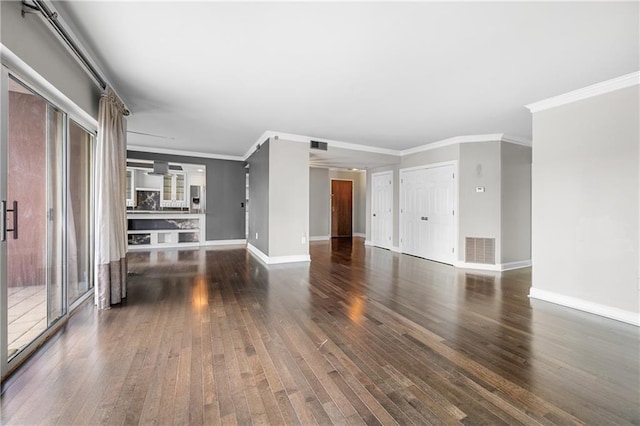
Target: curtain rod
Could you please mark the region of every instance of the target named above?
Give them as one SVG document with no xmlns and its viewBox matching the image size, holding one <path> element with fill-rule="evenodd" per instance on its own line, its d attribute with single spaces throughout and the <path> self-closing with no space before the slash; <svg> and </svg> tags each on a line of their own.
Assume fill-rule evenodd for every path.
<svg viewBox="0 0 640 426">
<path fill-rule="evenodd" d="M 40 12 L 45 19 L 52 27 L 60 37 L 67 45 L 73 53 L 101 88 L 103 90 L 107 88 L 107 83 L 100 73 L 92 64 L 76 43 L 71 36 L 58 21 L 58 12 L 52 12 L 44 2 L 40 0 L 32 0 L 33 4 L 28 3 L 24 0 L 22 2 L 22 16 L 24 17 L 26 13 Z"/>
</svg>

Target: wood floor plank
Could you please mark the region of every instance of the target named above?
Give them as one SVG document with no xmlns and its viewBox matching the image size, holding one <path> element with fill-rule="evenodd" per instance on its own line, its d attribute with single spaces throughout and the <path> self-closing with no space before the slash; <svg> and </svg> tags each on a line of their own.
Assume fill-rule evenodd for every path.
<svg viewBox="0 0 640 426">
<path fill-rule="evenodd" d="M 240 246 L 129 253 L 129 296 L 120 306 L 98 312 L 90 302 L 80 306 L 64 327 L 1 385 L 0 425 L 146 424 L 273 424 L 493 424 L 523 425 L 640 424 L 640 339 L 636 327 L 527 298 L 531 283 L 531 269 L 511 271 L 500 274 L 467 271 L 364 245 L 360 238 L 311 243 L 311 264 L 264 265 Z"/>
</svg>

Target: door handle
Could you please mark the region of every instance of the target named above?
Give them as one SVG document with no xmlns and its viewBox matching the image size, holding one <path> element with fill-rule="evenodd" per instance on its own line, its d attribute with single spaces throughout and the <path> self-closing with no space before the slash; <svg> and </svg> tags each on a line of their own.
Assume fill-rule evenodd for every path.
<svg viewBox="0 0 640 426">
<path fill-rule="evenodd" d="M 428 217 L 423 217 L 425 216 L 421 217 L 421 220 L 426 221 L 428 221 Z"/>
<path fill-rule="evenodd" d="M 4 242 L 6 239 L 7 232 L 13 232 L 13 239 L 18 239 L 18 202 L 14 200 L 13 202 L 12 209 L 7 209 L 7 201 L 2 201 L 2 221 L 1 238 Z M 13 216 L 13 228 L 8 228 L 6 224 L 6 216 L 7 212 L 12 212 Z"/>
</svg>

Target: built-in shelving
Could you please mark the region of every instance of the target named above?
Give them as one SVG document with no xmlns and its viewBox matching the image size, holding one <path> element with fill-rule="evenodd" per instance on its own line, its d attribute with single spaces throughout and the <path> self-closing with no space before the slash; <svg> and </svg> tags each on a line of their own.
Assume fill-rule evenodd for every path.
<svg viewBox="0 0 640 426">
<path fill-rule="evenodd" d="M 205 240 L 205 214 L 149 212 L 127 214 L 128 226 L 128 246 L 130 250 L 156 248 L 200 246 Z"/>
</svg>

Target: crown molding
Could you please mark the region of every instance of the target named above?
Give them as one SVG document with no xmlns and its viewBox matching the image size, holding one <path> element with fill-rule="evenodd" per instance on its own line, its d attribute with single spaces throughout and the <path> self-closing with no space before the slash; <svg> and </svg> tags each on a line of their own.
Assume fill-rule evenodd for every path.
<svg viewBox="0 0 640 426">
<path fill-rule="evenodd" d="M 223 155 L 191 151 L 180 150 L 160 148 L 143 146 L 135 145 L 127 145 L 127 150 L 161 154 L 176 155 L 203 158 L 237 161 L 243 161 L 244 159 L 238 156 Z"/>
<path fill-rule="evenodd" d="M 640 71 L 598 83 L 576 90 L 550 98 L 529 104 L 524 106 L 532 113 L 535 113 L 560 106 L 593 97 L 636 85 L 640 85 Z"/>
<path fill-rule="evenodd" d="M 531 141 L 525 139 L 512 136 L 508 136 L 502 133 L 495 134 L 477 135 L 458 136 L 422 145 L 404 150 L 396 150 L 369 146 L 301 135 L 272 131 L 269 130 L 264 132 L 242 157 L 245 160 L 255 151 L 258 145 L 262 143 L 265 139 L 278 137 L 278 139 L 309 144 L 311 140 L 325 142 L 331 147 L 395 156 L 399 157 L 414 154 L 420 152 L 457 144 L 467 143 L 490 142 L 504 142 L 524 146 L 531 147 Z"/>
<path fill-rule="evenodd" d="M 531 142 L 525 139 L 505 135 L 505 134 L 500 133 L 498 134 L 474 135 L 458 136 L 438 141 L 407 149 L 400 152 L 401 156 L 411 155 L 416 153 L 440 148 L 453 145 L 467 143 L 496 142 L 504 142 L 524 146 L 531 147 Z"/>
<path fill-rule="evenodd" d="M 267 130 L 252 145 L 246 152 L 243 157 L 245 161 L 266 138 L 275 138 L 293 142 L 309 144 L 312 140 L 326 143 L 331 147 L 359 151 L 396 156 L 400 156 L 400 151 L 391 149 L 382 148 L 327 139 L 289 133 Z"/>
<path fill-rule="evenodd" d="M 532 143 L 531 140 L 526 139 L 513 136 L 511 136 L 503 135 L 502 140 L 504 142 L 527 147 L 532 147 Z"/>
<path fill-rule="evenodd" d="M 246 161 L 256 150 L 259 145 L 263 143 L 266 139 L 270 138 L 272 132 L 268 131 L 264 131 L 261 135 L 250 147 L 241 158 L 242 158 L 242 161 Z"/>
</svg>

